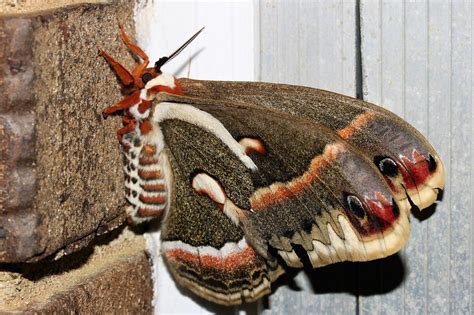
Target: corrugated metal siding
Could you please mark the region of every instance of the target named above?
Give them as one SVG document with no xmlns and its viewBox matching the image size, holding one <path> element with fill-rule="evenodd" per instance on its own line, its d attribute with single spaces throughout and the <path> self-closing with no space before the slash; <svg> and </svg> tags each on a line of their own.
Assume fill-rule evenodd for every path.
<svg viewBox="0 0 474 315">
<path fill-rule="evenodd" d="M 472 5 L 470 1 L 409 1 L 405 2 L 385 1 L 361 1 L 363 81 L 364 98 L 369 101 L 382 104 L 406 119 L 427 136 L 442 158 L 447 172 L 447 185 L 442 203 L 437 206 L 432 216 L 426 220 L 412 219 L 412 234 L 408 245 L 401 254 L 405 267 L 405 280 L 388 294 L 360 298 L 361 312 L 366 313 L 420 314 L 425 313 L 448 314 L 466 314 L 471 312 L 472 246 L 472 37 Z"/>
<path fill-rule="evenodd" d="M 471 314 L 472 304 L 473 200 L 472 174 L 474 167 L 472 151 L 473 120 L 472 101 L 472 3 L 467 1 L 360 1 L 360 13 L 354 2 L 330 1 L 271 1 L 261 0 L 260 5 L 260 80 L 314 86 L 355 96 L 356 88 L 355 29 L 356 14 L 360 14 L 361 33 L 362 81 L 364 99 L 384 106 L 406 119 L 427 136 L 442 158 L 447 171 L 447 185 L 442 204 L 412 217 L 412 233 L 409 243 L 400 254 L 375 262 L 330 268 L 314 273 L 311 281 L 300 275 L 295 279 L 302 282 L 303 293 L 283 286 L 270 299 L 270 308 L 265 314 L 316 313 L 334 314 L 359 312 L 365 314 L 420 314 L 424 313 L 443 314 Z M 347 273 L 347 282 L 334 291 L 330 288 L 315 289 L 309 282 L 317 286 L 319 281 L 341 281 L 333 271 Z M 357 284 L 352 287 L 354 265 L 358 271 L 355 276 Z M 350 294 L 339 293 L 340 289 Z"/>
</svg>

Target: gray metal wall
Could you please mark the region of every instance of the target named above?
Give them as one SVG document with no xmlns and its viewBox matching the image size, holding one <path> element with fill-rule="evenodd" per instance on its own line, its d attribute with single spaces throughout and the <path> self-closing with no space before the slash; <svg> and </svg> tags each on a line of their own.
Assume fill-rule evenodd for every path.
<svg viewBox="0 0 474 315">
<path fill-rule="evenodd" d="M 350 95 L 362 94 L 365 100 L 384 106 L 406 119 L 428 137 L 442 158 L 447 172 L 447 181 L 443 201 L 433 209 L 412 216 L 412 233 L 408 245 L 397 255 L 374 262 L 359 264 L 345 263 L 318 269 L 309 274 L 301 273 L 291 282 L 288 278 L 269 299 L 266 314 L 402 314 L 467 314 L 472 312 L 473 246 L 473 206 L 473 131 L 472 76 L 473 70 L 472 29 L 473 4 L 469 1 L 395 1 L 338 0 L 316 1 L 278 1 L 260 0 L 258 5 L 260 49 L 258 54 L 260 80 L 289 83 L 318 87 Z"/>
</svg>

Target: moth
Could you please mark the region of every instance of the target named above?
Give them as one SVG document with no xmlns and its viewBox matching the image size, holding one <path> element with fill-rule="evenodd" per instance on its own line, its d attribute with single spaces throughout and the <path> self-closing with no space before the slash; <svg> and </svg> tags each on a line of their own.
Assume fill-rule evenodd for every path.
<svg viewBox="0 0 474 315">
<path fill-rule="evenodd" d="M 368 261 L 388 256 L 400 250 L 409 237 L 411 208 L 423 209 L 435 203 L 444 185 L 444 170 L 440 158 L 432 147 L 418 131 L 396 115 L 380 107 L 361 100 L 314 88 L 270 83 L 203 81 L 177 78 L 161 71 L 161 67 L 185 48 L 200 32 L 193 36 L 172 55 L 161 58 L 150 68 L 147 54 L 129 39 L 121 28 L 121 38 L 130 51 L 143 60 L 130 72 L 104 51 L 100 51 L 128 92 L 123 100 L 103 110 L 104 117 L 115 114 L 122 116 L 123 127 L 118 130 L 118 138 L 124 159 L 125 197 L 130 205 L 127 212 L 130 221 L 137 224 L 162 215 L 162 253 L 176 281 L 199 296 L 219 304 L 230 305 L 254 301 L 271 292 L 271 285 L 288 267 L 299 268 L 309 264 L 314 268 L 343 261 Z"/>
</svg>

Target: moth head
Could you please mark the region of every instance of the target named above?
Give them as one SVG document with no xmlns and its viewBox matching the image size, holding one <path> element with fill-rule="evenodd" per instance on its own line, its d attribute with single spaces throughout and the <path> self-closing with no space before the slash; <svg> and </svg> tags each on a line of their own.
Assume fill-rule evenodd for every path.
<svg viewBox="0 0 474 315">
<path fill-rule="evenodd" d="M 150 101 L 154 98 L 154 94 L 161 92 L 166 92 L 176 94 L 182 94 L 181 89 L 173 76 L 162 74 L 161 67 L 176 56 L 197 37 L 204 27 L 196 33 L 172 54 L 167 57 L 162 57 L 157 61 L 153 67 L 148 67 L 149 63 L 149 58 L 145 52 L 128 38 L 122 26 L 119 26 L 121 39 L 130 51 L 143 60 L 143 63 L 137 63 L 132 71 L 128 70 L 103 50 L 99 49 L 99 55 L 105 58 L 119 80 L 123 88 L 123 92 L 126 96 L 122 101 L 105 109 L 102 113 L 104 117 L 120 111 L 124 111 L 138 105 L 138 118 L 142 119 L 141 115 L 145 112 Z M 143 89 L 145 93 L 141 93 Z"/>
</svg>

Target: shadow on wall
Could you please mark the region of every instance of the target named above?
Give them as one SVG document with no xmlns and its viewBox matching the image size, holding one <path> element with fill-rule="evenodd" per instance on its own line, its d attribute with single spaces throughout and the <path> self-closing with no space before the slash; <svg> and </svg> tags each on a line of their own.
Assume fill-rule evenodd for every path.
<svg viewBox="0 0 474 315">
<path fill-rule="evenodd" d="M 383 294 L 391 291 L 401 285 L 405 277 L 405 267 L 402 260 L 398 254 L 396 254 L 379 260 L 359 263 L 345 262 L 314 269 L 310 268 L 300 269 L 287 269 L 287 273 L 280 277 L 272 286 L 273 293 L 281 287 L 284 286 L 294 291 L 304 291 L 299 287 L 294 278 L 300 272 L 304 272 L 307 277 L 310 281 L 315 299 L 319 294 L 334 293 L 349 293 L 355 296 L 366 296 Z M 213 313 L 227 315 L 236 314 L 236 308 L 222 306 L 209 302 L 194 295 L 187 290 L 179 287 L 182 294 L 188 296 L 204 308 Z M 239 310 L 243 311 L 247 314 L 259 314 L 259 307 L 257 303 L 247 304 L 237 307 Z M 263 298 L 263 309 L 270 309 L 268 298 Z"/>
</svg>

